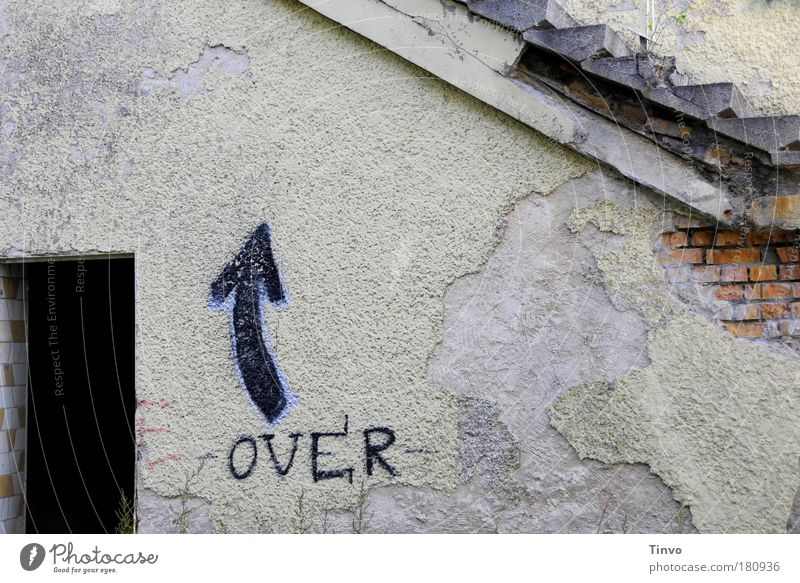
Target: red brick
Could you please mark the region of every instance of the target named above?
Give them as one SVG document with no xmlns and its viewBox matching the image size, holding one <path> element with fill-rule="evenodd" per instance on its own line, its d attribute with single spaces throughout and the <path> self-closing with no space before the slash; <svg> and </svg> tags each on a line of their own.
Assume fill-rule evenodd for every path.
<svg viewBox="0 0 800 583">
<path fill-rule="evenodd" d="M 789 314 L 789 305 L 785 303 L 766 303 L 761 305 L 761 311 L 763 319 L 774 319 L 787 317 Z"/>
<path fill-rule="evenodd" d="M 778 279 L 777 276 L 777 266 L 773 265 L 764 265 L 751 267 L 749 269 L 750 280 L 758 282 L 761 281 L 770 281 Z"/>
<path fill-rule="evenodd" d="M 688 245 L 688 234 L 685 232 L 676 232 L 671 234 L 670 241 L 670 245 L 673 247 L 684 247 Z"/>
<path fill-rule="evenodd" d="M 692 233 L 691 238 L 691 245 L 701 247 L 706 246 L 711 246 L 713 241 L 713 232 L 707 231 L 697 231 Z"/>
<path fill-rule="evenodd" d="M 764 334 L 764 324 L 759 322 L 739 322 L 735 323 L 725 323 L 724 325 L 727 331 L 734 336 L 744 338 L 761 338 Z"/>
<path fill-rule="evenodd" d="M 794 320 L 790 320 L 788 321 L 783 321 L 778 323 L 779 327 L 779 331 L 781 335 L 786 336 L 796 336 L 800 335 L 800 321 Z"/>
<path fill-rule="evenodd" d="M 772 237 L 770 232 L 764 232 L 762 233 L 749 233 L 747 240 L 748 244 L 757 245 L 772 243 L 776 242 Z"/>
<path fill-rule="evenodd" d="M 760 317 L 760 309 L 758 304 L 742 304 L 734 306 L 734 319 L 739 320 L 758 320 Z"/>
<path fill-rule="evenodd" d="M 703 263 L 704 249 L 677 249 L 670 252 L 665 259 L 661 259 L 662 263 L 685 263 L 696 264 Z"/>
<path fill-rule="evenodd" d="M 757 284 L 754 286 L 752 298 L 757 299 L 780 299 L 793 297 L 793 293 L 792 284 L 778 283 L 765 283 L 761 284 Z"/>
<path fill-rule="evenodd" d="M 697 282 L 708 283 L 715 283 L 720 281 L 720 276 L 721 268 L 712 266 L 696 266 L 691 268 L 692 270 L 692 280 Z"/>
<path fill-rule="evenodd" d="M 800 265 L 781 265 L 780 268 L 780 279 L 785 281 L 790 280 L 800 280 Z"/>
<path fill-rule="evenodd" d="M 744 245 L 747 239 L 746 235 L 737 231 L 721 231 L 716 234 L 715 243 L 716 246 L 727 246 Z"/>
<path fill-rule="evenodd" d="M 707 262 L 710 264 L 733 263 L 755 263 L 760 261 L 761 255 L 759 248 L 747 247 L 749 248 L 739 248 L 719 250 L 717 249 L 709 249 L 707 255 Z"/>
<path fill-rule="evenodd" d="M 781 242 L 794 243 L 797 238 L 797 232 L 793 230 L 786 230 L 772 229 L 772 242 Z"/>
<path fill-rule="evenodd" d="M 770 230 L 757 233 L 751 233 L 748 238 L 749 243 L 758 245 L 759 244 L 791 243 L 795 241 L 796 237 L 796 232 L 777 229 L 776 227 Z"/>
<path fill-rule="evenodd" d="M 721 268 L 720 281 L 725 282 L 744 282 L 748 280 L 748 268 L 745 266 L 724 266 Z"/>
<path fill-rule="evenodd" d="M 800 261 L 800 248 L 792 247 L 777 247 L 776 250 L 781 261 L 785 263 L 788 262 L 796 262 Z"/>
<path fill-rule="evenodd" d="M 737 305 L 726 302 L 719 302 L 716 307 L 715 314 L 716 318 L 723 321 L 728 321 L 735 320 L 734 313 L 734 307 Z"/>
<path fill-rule="evenodd" d="M 744 287 L 740 285 L 723 285 L 725 286 L 720 286 L 715 289 L 715 297 L 720 300 L 731 301 L 740 301 L 744 299 Z"/>
</svg>

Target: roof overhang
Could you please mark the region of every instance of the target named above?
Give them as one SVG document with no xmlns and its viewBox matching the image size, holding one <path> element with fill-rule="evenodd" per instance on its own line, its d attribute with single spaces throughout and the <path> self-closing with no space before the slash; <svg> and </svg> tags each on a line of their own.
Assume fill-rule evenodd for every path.
<svg viewBox="0 0 800 583">
<path fill-rule="evenodd" d="M 447 0 L 299 0 L 306 6 L 389 50 L 432 74 L 548 137 L 552 141 L 592 159 L 660 195 L 668 197 L 695 212 L 724 224 L 733 225 L 748 223 L 757 227 L 768 227 L 774 224 L 765 214 L 752 212 L 761 193 L 746 197 L 731 188 L 729 179 L 664 146 L 657 136 L 635 131 L 614 116 L 600 113 L 560 91 L 557 84 L 520 72 L 519 62 L 531 51 L 530 35 L 482 18 L 463 4 Z M 578 66 L 574 66 L 576 76 L 594 86 L 592 79 Z M 657 105 L 662 98 L 656 89 L 648 99 Z M 558 54 L 545 56 L 552 61 L 569 60 Z M 790 219 L 784 227 L 799 228 Z M 717 139 L 713 126 L 711 139 Z"/>
</svg>

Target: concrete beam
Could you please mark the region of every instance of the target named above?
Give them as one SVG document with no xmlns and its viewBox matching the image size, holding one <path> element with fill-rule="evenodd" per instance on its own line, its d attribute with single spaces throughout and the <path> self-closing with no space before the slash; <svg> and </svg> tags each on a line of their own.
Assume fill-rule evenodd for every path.
<svg viewBox="0 0 800 583">
<path fill-rule="evenodd" d="M 757 227 L 773 227 L 783 229 L 800 229 L 800 195 L 785 195 L 783 196 L 769 196 L 758 198 L 752 201 L 750 211 L 750 218 Z"/>
<path fill-rule="evenodd" d="M 737 202 L 724 184 L 712 184 L 689 162 L 661 148 L 652 141 L 556 95 L 543 84 L 515 79 L 507 73 L 525 48 L 515 31 L 480 24 L 464 5 L 447 0 L 300 0 L 303 4 L 397 54 L 434 75 L 545 135 L 556 142 L 615 170 L 627 178 L 682 203 L 708 217 L 727 225 L 747 210 L 737 207 Z"/>
<path fill-rule="evenodd" d="M 533 45 L 553 52 L 578 62 L 588 59 L 633 56 L 632 52 L 621 38 L 607 25 L 602 24 L 561 29 L 531 30 L 524 34 L 525 40 Z"/>
<path fill-rule="evenodd" d="M 532 28 L 562 28 L 578 26 L 578 24 L 559 4 L 551 0 L 483 0 L 469 3 L 470 10 L 474 13 L 521 33 Z"/>
</svg>

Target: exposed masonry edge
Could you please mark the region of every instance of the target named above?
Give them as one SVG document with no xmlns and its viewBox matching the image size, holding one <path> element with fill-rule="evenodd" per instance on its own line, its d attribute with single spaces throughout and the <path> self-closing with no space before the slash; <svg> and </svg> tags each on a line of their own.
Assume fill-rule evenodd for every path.
<svg viewBox="0 0 800 583">
<path fill-rule="evenodd" d="M 768 165 L 798 166 L 800 161 L 793 153 L 800 147 L 800 115 L 754 116 L 746 98 L 732 82 L 694 84 L 677 68 L 675 57 L 657 55 L 647 48 L 640 48 L 637 55 L 609 24 L 580 24 L 563 10 L 555 0 L 453 0 L 466 6 L 470 12 L 519 33 L 531 47 L 539 47 L 559 58 L 573 62 L 576 68 L 590 73 L 602 79 L 611 79 L 619 85 L 618 92 L 631 87 L 639 91 L 644 102 L 662 106 L 676 113 L 692 117 L 724 136 L 738 142 L 741 146 L 760 151 Z M 662 77 L 627 71 L 630 58 L 651 65 L 656 63 L 670 70 Z M 606 70 L 597 70 L 597 61 L 607 61 Z M 548 14 L 563 15 L 560 19 L 540 18 Z"/>
<path fill-rule="evenodd" d="M 562 97 L 543 84 L 522 81 L 503 75 L 496 70 L 498 59 L 509 61 L 509 43 L 517 43 L 516 58 L 526 49 L 514 31 L 483 26 L 463 5 L 446 0 L 429 0 L 393 1 L 394 7 L 380 0 L 299 0 L 303 4 L 336 22 L 382 46 L 465 92 L 545 135 L 552 140 L 617 171 L 626 178 L 678 201 L 693 211 L 727 225 L 732 225 L 747 212 L 743 202 L 737 199 L 723 183 L 712 183 L 688 161 L 660 147 L 652 141 Z M 479 33 L 479 44 L 463 31 L 465 24 Z M 447 13 L 455 18 L 438 20 L 431 16 Z M 455 34 L 449 27 L 461 29 L 462 34 Z"/>
</svg>

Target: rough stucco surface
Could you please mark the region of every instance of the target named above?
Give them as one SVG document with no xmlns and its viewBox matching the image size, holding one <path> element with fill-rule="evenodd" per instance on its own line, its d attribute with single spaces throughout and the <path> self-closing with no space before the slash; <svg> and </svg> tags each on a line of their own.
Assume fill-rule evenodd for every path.
<svg viewBox="0 0 800 583">
<path fill-rule="evenodd" d="M 132 5 L 111 0 L 64 3 L 0 0 L 0 131 L 0 214 L 0 256 L 135 253 L 137 270 L 137 426 L 141 431 L 138 502 L 141 532 L 170 531 L 183 504 L 191 510 L 189 531 L 224 531 L 687 532 L 696 530 L 776 531 L 796 522 L 798 442 L 789 422 L 798 404 L 779 390 L 796 382 L 797 356 L 789 350 L 759 348 L 723 335 L 703 306 L 671 292 L 653 258 L 653 246 L 671 216 L 626 182 L 610 176 L 509 119 L 293 2 L 252 0 L 231 5 L 197 0 L 188 7 L 153 0 Z M 228 315 L 208 310 L 209 285 L 254 228 L 269 221 L 291 302 L 282 312 L 267 307 L 267 324 L 281 367 L 301 402 L 274 431 L 277 456 L 286 461 L 292 432 L 304 432 L 290 475 L 277 477 L 262 446 L 252 476 L 236 481 L 228 469 L 228 452 L 237 438 L 266 431 L 239 386 L 230 350 Z M 341 431 L 347 414 L 349 433 L 323 463 L 355 469 L 355 480 L 311 481 L 309 433 Z M 391 426 L 398 440 L 389 454 L 401 475 L 392 479 L 379 467 L 364 491 L 363 428 Z M 699 332 L 710 349 L 708 360 L 693 352 Z M 593 422 L 613 419 L 613 432 Z M 721 372 L 720 361 L 740 368 Z"/>
<path fill-rule="evenodd" d="M 696 83 L 735 82 L 761 115 L 800 113 L 800 41 L 797 23 L 800 18 L 800 6 L 795 0 L 659 0 L 656 4 L 656 26 L 651 36 L 659 43 L 653 49 L 660 54 L 678 56 L 678 62 Z M 560 4 L 579 21 L 587 24 L 608 23 L 624 36 L 632 46 L 638 46 L 633 31 L 639 31 L 639 0 L 560 0 Z M 685 18 L 677 18 L 683 13 Z"/>
<path fill-rule="evenodd" d="M 356 468 L 356 483 L 363 477 L 362 429 L 376 424 L 392 427 L 398 440 L 391 459 L 401 473 L 395 483 L 448 489 L 458 483 L 458 402 L 452 392 L 429 382 L 425 375 L 427 358 L 441 335 L 442 297 L 448 282 L 478 267 L 490 253 L 504 209 L 533 190 L 549 191 L 589 166 L 512 121 L 299 6 L 288 2 L 193 2 L 191 9 L 172 3 L 3 2 L 2 108 L 4 124 L 0 256 L 134 252 L 137 266 L 137 398 L 149 402 L 138 407 L 137 422 L 146 436 L 140 450 L 140 486 L 161 496 L 175 496 L 187 478 L 206 459 L 191 494 L 213 503 L 209 520 L 235 530 L 291 530 L 295 502 L 303 491 L 308 507 L 352 507 L 356 489 L 344 480 L 311 483 L 307 435 L 312 431 L 340 431 L 347 414 L 351 434 L 325 462 Z M 289 432 L 305 432 L 290 479 L 278 479 L 263 452 L 252 477 L 237 482 L 227 470 L 227 453 L 237 437 L 265 432 L 239 386 L 231 357 L 227 315 L 207 310 L 209 285 L 250 232 L 261 222 L 271 222 L 291 303 L 281 314 L 268 310 L 267 322 L 282 367 L 301 403 L 276 431 L 279 454 L 285 456 Z M 142 531 L 159 528 L 169 505 L 143 505 Z M 378 469 L 374 483 L 388 476 Z"/>
<path fill-rule="evenodd" d="M 785 532 L 800 478 L 800 439 L 796 422 L 800 402 L 795 392 L 786 388 L 796 386 L 800 373 L 797 355 L 787 346 L 744 343 L 720 332 L 719 327 L 697 314 L 708 312 L 700 297 L 695 298 L 691 307 L 677 303 L 670 294 L 655 292 L 636 299 L 638 306 L 646 306 L 644 314 L 660 314 L 666 322 L 648 334 L 647 354 L 651 362 L 610 383 L 603 378 L 573 386 L 550 407 L 552 425 L 564 434 L 582 458 L 593 458 L 609 463 L 646 463 L 673 488 L 676 498 L 692 508 L 693 524 L 703 532 Z M 632 290 L 630 274 L 648 273 L 644 266 L 653 266 L 653 250 L 639 244 L 651 209 L 643 208 L 625 210 L 608 200 L 575 210 L 569 222 L 578 231 L 591 222 L 602 231 L 627 234 L 630 242 L 621 250 L 602 254 L 597 261 L 611 289 Z M 621 270 L 626 286 L 619 286 L 619 273 L 602 265 L 636 265 Z"/>
<path fill-rule="evenodd" d="M 661 230 L 671 223 L 671 214 L 612 176 L 592 173 L 571 181 L 546 197 L 534 195 L 518 204 L 509 216 L 504 238 L 480 273 L 461 277 L 446 293 L 444 338 L 430 362 L 429 378 L 464 395 L 462 418 L 472 430 L 463 433 L 461 456 L 466 481 L 451 497 L 418 491 L 379 491 L 374 494 L 389 517 L 383 528 L 398 524 L 398 515 L 414 517 L 400 527 L 405 530 L 481 530 L 489 532 L 687 532 L 696 527 L 702 532 L 785 532 L 795 525 L 798 476 L 797 400 L 788 388 L 796 385 L 800 369 L 796 353 L 788 347 L 738 341 L 721 331 L 699 297 L 678 299 L 655 262 L 653 250 Z"/>
<path fill-rule="evenodd" d="M 616 309 L 615 302 L 627 303 L 624 292 L 612 293 L 597 265 L 597 258 L 625 249 L 626 238 L 596 230 L 574 234 L 568 225 L 576 205 L 619 201 L 619 205 L 645 207 L 647 216 L 662 216 L 625 182 L 594 171 L 544 196 L 536 194 L 518 203 L 509 215 L 502 241 L 480 272 L 462 277 L 449 288 L 444 301 L 445 317 L 443 339 L 431 357 L 428 372 L 430 381 L 462 394 L 462 451 L 459 456 L 466 482 L 451 495 L 419 490 L 378 489 L 374 494 L 376 528 L 420 531 L 547 532 L 692 532 L 689 512 L 675 501 L 668 487 L 644 465 L 606 464 L 580 459 L 566 440 L 550 424 L 547 408 L 572 385 L 596 378 L 611 382 L 650 362 L 644 344 L 648 328 L 643 317 L 633 309 Z M 610 220 L 621 226 L 625 219 L 609 215 Z"/>
<path fill-rule="evenodd" d="M 611 386 L 602 381 L 575 386 L 552 407 L 553 425 L 566 435 L 580 455 L 612 463 L 633 462 L 648 463 L 674 490 L 677 498 L 691 507 L 694 524 L 703 532 L 786 532 L 787 522 L 800 478 L 798 463 L 800 435 L 796 422 L 800 408 L 800 397 L 785 388 L 798 385 L 800 366 L 765 349 L 721 336 L 715 327 L 699 317 L 686 315 L 672 321 L 666 328 L 650 333 L 648 344 L 651 365 L 631 373 Z"/>
</svg>

